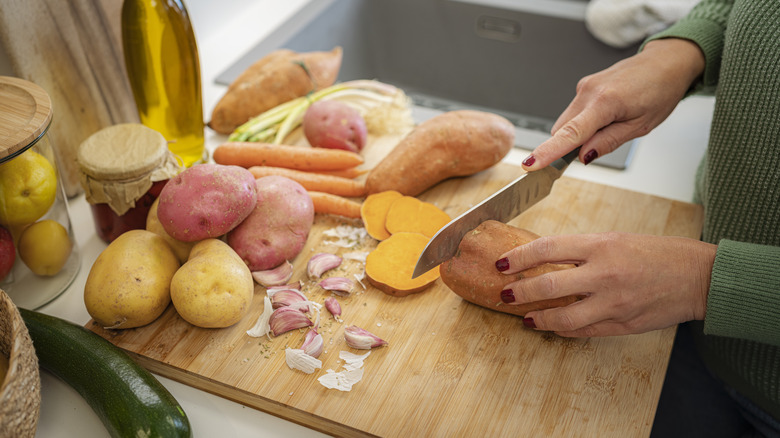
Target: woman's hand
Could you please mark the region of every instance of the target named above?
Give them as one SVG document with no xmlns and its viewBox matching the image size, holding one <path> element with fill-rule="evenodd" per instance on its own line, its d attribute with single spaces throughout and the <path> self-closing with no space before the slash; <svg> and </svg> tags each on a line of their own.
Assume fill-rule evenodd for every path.
<svg viewBox="0 0 780 438">
<path fill-rule="evenodd" d="M 523 161 L 523 166 L 527 171 L 539 170 L 582 144 L 579 159 L 584 165 L 614 150 L 627 141 L 647 134 L 668 117 L 693 83 L 704 71 L 704 56 L 699 47 L 690 41 L 679 39 L 660 39 L 648 43 L 641 52 L 602 71 L 586 77 L 579 81 L 574 99 L 559 117 L 552 130 L 552 137 L 541 144 Z"/>
<path fill-rule="evenodd" d="M 555 332 L 562 336 L 583 337 L 631 334 L 665 328 L 686 321 L 704 318 L 712 268 L 717 247 L 694 239 L 609 232 L 600 234 L 547 236 L 518 247 L 504 254 L 496 263 L 497 268 L 508 275 L 545 263 L 572 263 L 577 267 L 519 280 L 507 285 L 500 298 L 509 305 L 571 295 L 584 295 L 585 299 L 564 307 L 531 312 L 524 316 L 524 323 L 533 328 Z"/>
</svg>

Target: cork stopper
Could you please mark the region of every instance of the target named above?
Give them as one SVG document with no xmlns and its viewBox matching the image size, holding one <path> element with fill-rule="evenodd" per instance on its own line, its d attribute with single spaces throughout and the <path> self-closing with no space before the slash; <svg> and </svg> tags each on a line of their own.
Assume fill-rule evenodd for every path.
<svg viewBox="0 0 780 438">
<path fill-rule="evenodd" d="M 83 141 L 78 150 L 77 159 L 81 172 L 80 182 L 85 191 L 86 200 L 93 204 L 106 203 L 120 216 L 135 205 L 135 202 L 147 192 L 154 182 L 169 179 L 182 170 L 174 155 L 167 149 L 167 140 L 158 132 L 141 124 L 129 123 L 115 125 L 98 131 Z"/>
<path fill-rule="evenodd" d="M 49 94 L 39 86 L 31 82 L 19 78 L 4 76 L 0 76 L 0 162 L 6 161 L 24 151 L 44 135 L 50 124 L 52 117 L 52 106 Z"/>
</svg>

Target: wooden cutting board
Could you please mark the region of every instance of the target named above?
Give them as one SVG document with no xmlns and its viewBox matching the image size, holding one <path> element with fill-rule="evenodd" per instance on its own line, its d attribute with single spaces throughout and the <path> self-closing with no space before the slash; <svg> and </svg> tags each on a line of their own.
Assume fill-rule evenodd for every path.
<svg viewBox="0 0 780 438">
<path fill-rule="evenodd" d="M 16 76 L 35 83 L 47 91 L 52 100 L 53 118 L 48 134 L 57 156 L 62 181 L 67 197 L 83 192 L 79 182 L 79 169 L 76 160 L 77 149 L 83 140 L 104 127 L 123 122 L 139 122 L 136 106 L 125 72 L 120 31 L 121 0 L 3 0 L 0 4 L 0 41 L 11 63 Z"/>
<path fill-rule="evenodd" d="M 337 323 L 324 310 L 320 331 L 325 339 L 322 368 L 311 375 L 287 368 L 283 349 L 301 347 L 304 331 L 295 331 L 273 339 L 248 337 L 245 332 L 252 327 L 262 310 L 264 289 L 258 285 L 251 313 L 234 326 L 224 329 L 200 329 L 183 321 L 171 306 L 157 321 L 145 327 L 121 331 L 105 331 L 90 321 L 86 326 L 132 354 L 143 366 L 158 374 L 336 436 L 437 437 L 471 436 L 508 437 L 648 437 L 675 332 L 673 328 L 640 335 L 585 339 L 566 339 L 524 328 L 521 319 L 462 301 L 439 280 L 428 291 L 402 298 L 388 296 L 370 286 L 340 300 L 345 322 Z M 662 235 L 699 236 L 703 212 L 698 206 L 564 177 L 556 183 L 550 195 L 511 223 L 543 235 L 617 230 Z M 502 164 L 471 177 L 445 181 L 419 197 L 434 203 L 455 217 L 522 173 L 520 167 Z M 365 361 L 363 378 L 349 393 L 323 387 L 317 380 L 327 369 L 342 370 L 339 351 L 362 352 L 346 347 L 342 330 L 353 323 L 389 341 L 389 346 L 373 350 Z M 356 248 L 340 249 L 328 244 L 323 232 L 338 225 L 360 226 L 359 221 L 319 216 L 302 253 L 295 261 L 294 280 L 303 279 L 309 299 L 320 302 L 330 295 L 306 279 L 306 263 L 311 255 L 321 251 L 339 253 L 372 249 L 377 243 L 369 238 Z M 369 168 L 394 144 L 395 139 L 372 140 L 366 153 Z M 349 261 L 328 275 L 349 275 L 363 271 L 360 262 Z"/>
</svg>

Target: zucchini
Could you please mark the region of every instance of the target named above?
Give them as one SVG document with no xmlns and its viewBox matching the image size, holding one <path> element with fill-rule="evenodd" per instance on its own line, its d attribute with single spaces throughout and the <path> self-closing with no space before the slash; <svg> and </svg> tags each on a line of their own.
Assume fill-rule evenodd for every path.
<svg viewBox="0 0 780 438">
<path fill-rule="evenodd" d="M 20 308 L 19 311 L 26 324 L 41 366 L 75 389 L 88 403 L 100 418 L 112 437 L 191 437 L 192 433 L 187 416 L 173 395 L 149 372 L 136 363 L 127 353 L 103 338 L 83 327 L 56 317 Z"/>
</svg>

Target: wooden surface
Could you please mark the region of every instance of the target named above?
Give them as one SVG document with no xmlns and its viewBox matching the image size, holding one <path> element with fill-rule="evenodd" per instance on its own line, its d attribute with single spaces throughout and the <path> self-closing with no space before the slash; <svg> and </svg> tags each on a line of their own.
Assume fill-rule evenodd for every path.
<svg viewBox="0 0 780 438">
<path fill-rule="evenodd" d="M 3 0 L 0 4 L 0 40 L 11 62 L 15 75 L 35 83 L 47 91 L 52 100 L 53 120 L 48 134 L 56 152 L 63 183 L 67 195 L 72 196 L 82 192 L 78 178 L 79 171 L 76 161 L 76 151 L 81 142 L 99 129 L 118 123 L 139 121 L 131 89 L 126 78 L 121 46 L 120 27 L 121 0 Z"/>
<path fill-rule="evenodd" d="M 388 296 L 371 287 L 340 300 L 344 313 L 344 323 L 335 323 L 325 310 L 320 331 L 325 339 L 322 368 L 311 375 L 287 368 L 283 349 L 301 347 L 304 331 L 295 331 L 273 339 L 246 336 L 261 312 L 264 289 L 258 285 L 250 314 L 231 328 L 214 330 L 195 328 L 182 320 L 171 306 L 160 319 L 143 328 L 108 332 L 89 322 L 86 326 L 133 354 L 143 366 L 161 375 L 336 436 L 439 437 L 467 436 L 514 437 L 645 437 L 649 434 L 674 335 L 674 328 L 639 335 L 607 338 L 567 339 L 523 328 L 522 319 L 466 303 L 439 280 L 427 291 L 402 298 Z M 697 206 L 564 177 L 556 183 L 550 196 L 511 222 L 540 234 L 578 233 L 616 230 L 663 235 L 699 236 L 703 212 Z M 435 203 L 455 217 L 523 172 L 518 167 L 502 164 L 472 177 L 448 180 L 419 197 Z M 340 351 L 349 350 L 343 339 L 343 328 L 351 324 L 359 325 L 388 341 L 389 346 L 373 350 L 364 365 L 365 377 L 348 392 L 325 388 L 316 379 L 328 369 L 341 370 Z M 306 246 L 295 262 L 294 280 L 303 279 L 308 298 L 321 303 L 329 294 L 313 285 L 305 276 L 306 263 L 312 254 L 323 251 L 340 253 L 373 248 L 377 243 L 369 238 L 359 248 L 339 249 L 327 244 L 322 232 L 339 224 L 361 225 L 355 221 L 318 216 Z M 367 153 L 368 168 L 393 144 L 383 140 L 372 140 Z M 362 272 L 361 263 L 350 261 L 327 276 Z"/>
</svg>

